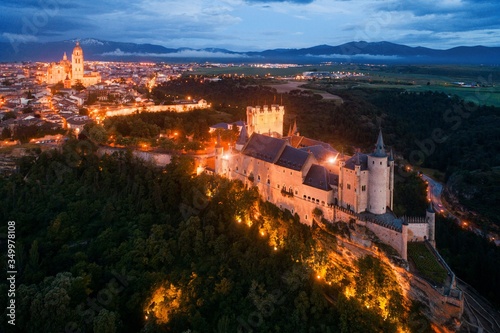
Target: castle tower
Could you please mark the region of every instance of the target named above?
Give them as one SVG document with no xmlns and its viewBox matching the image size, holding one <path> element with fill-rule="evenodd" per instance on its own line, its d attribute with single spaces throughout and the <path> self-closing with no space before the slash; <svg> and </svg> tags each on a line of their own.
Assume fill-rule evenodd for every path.
<svg viewBox="0 0 500 333">
<path fill-rule="evenodd" d="M 356 176 L 355 186 L 356 186 L 355 194 L 354 211 L 359 213 L 360 209 L 360 205 L 361 197 L 360 199 L 361 191 L 361 168 L 360 153 L 359 150 L 356 154 L 356 159 L 354 168 L 354 172 Z"/>
<path fill-rule="evenodd" d="M 248 139 L 247 128 L 246 130 L 246 125 L 243 125 L 238 139 L 236 143 L 235 148 L 237 151 L 241 151 L 246 143 Z"/>
<path fill-rule="evenodd" d="M 78 41 L 77 40 L 75 48 L 73 49 L 72 58 L 72 80 L 73 84 L 77 83 L 79 80 L 83 85 L 84 67 L 84 60 L 82 48 L 80 46 Z"/>
<path fill-rule="evenodd" d="M 407 260 L 407 251 L 408 233 L 408 223 L 406 220 L 402 222 L 402 242 L 401 255 L 402 259 Z"/>
<path fill-rule="evenodd" d="M 388 186 L 387 197 L 387 206 L 392 210 L 393 210 L 393 206 L 394 186 L 394 157 L 392 149 L 391 148 L 388 160 L 389 174 Z"/>
<path fill-rule="evenodd" d="M 284 106 L 276 105 L 271 105 L 270 109 L 266 104 L 262 107 L 258 106 L 253 107 L 251 106 L 247 106 L 247 115 L 248 135 L 250 136 L 255 132 L 260 134 L 264 134 L 271 133 L 272 136 L 283 137 L 283 122 L 285 110 L 284 111 Z"/>
<path fill-rule="evenodd" d="M 374 152 L 368 156 L 368 167 L 369 173 L 368 191 L 369 189 L 368 198 L 368 211 L 374 214 L 386 214 L 388 185 L 389 176 L 388 157 L 386 153 L 383 141 L 382 133 L 380 130 L 379 134 Z"/>
<path fill-rule="evenodd" d="M 429 205 L 428 209 L 426 211 L 426 221 L 428 225 L 428 239 L 432 246 L 435 248 L 436 244 L 435 243 L 435 212 L 433 208 L 432 202 L 430 202 Z"/>
<path fill-rule="evenodd" d="M 220 175 L 223 173 L 223 147 L 221 143 L 220 131 L 219 133 L 218 131 L 217 142 L 216 140 L 215 151 L 215 174 Z"/>
</svg>

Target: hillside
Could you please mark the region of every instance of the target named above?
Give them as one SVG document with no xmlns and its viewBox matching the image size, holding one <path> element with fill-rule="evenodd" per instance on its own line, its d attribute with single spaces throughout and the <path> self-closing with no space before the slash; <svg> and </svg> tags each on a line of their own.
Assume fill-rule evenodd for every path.
<svg viewBox="0 0 500 333">
<path fill-rule="evenodd" d="M 0 212 L 2 218 L 16 221 L 17 277 L 17 329 L 21 332 L 58 331 L 69 327 L 98 332 L 106 327 L 107 332 L 220 331 L 233 331 L 244 325 L 268 332 L 311 329 L 350 332 L 356 331 L 394 332 L 403 328 L 422 328 L 429 324 L 403 295 L 406 287 L 398 272 L 382 255 L 355 245 L 334 236 L 336 232 L 317 228 L 310 229 L 274 206 L 260 202 L 255 190 L 245 190 L 242 183 L 211 177 L 191 177 L 189 170 L 194 166 L 187 160 L 178 160 L 163 169 L 154 168 L 127 155 L 98 157 L 92 153 L 92 145 L 84 142 L 69 142 L 62 154 L 54 152 L 44 153 L 32 164 L 29 173 L 0 179 L 0 193 L 3 197 Z M 0 298 L 4 301 L 7 293 L 3 284 Z M 7 317 L 2 315 L 2 327 Z"/>
<path fill-rule="evenodd" d="M 355 41 L 336 46 L 322 45 L 299 49 L 272 49 L 255 52 L 241 51 L 237 52 L 225 49 L 215 48 L 194 49 L 189 47 L 177 48 L 170 48 L 159 45 L 104 41 L 92 38 L 80 39 L 87 60 L 114 61 L 160 61 L 177 63 L 191 62 L 252 63 L 298 63 L 303 64 L 332 62 L 426 64 L 498 64 L 500 53 L 500 47 L 490 47 L 478 46 L 468 47 L 464 46 L 443 50 L 420 47 L 413 47 L 387 42 L 373 42 Z M 24 43 L 14 42 L 10 43 L 4 42 L 0 44 L 0 62 L 33 61 L 56 61 L 60 60 L 64 52 L 70 53 L 77 39 L 43 43 L 31 42 Z"/>
</svg>

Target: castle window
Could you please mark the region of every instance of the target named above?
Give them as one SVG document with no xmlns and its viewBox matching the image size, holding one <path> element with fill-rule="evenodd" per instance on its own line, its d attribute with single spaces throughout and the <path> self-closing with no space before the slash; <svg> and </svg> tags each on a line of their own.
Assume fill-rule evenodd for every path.
<svg viewBox="0 0 500 333">
<path fill-rule="evenodd" d="M 351 189 L 351 185 L 349 184 L 347 184 L 347 189 L 350 190 Z"/>
<path fill-rule="evenodd" d="M 380 162 L 380 165 L 382 165 L 382 162 Z"/>
<path fill-rule="evenodd" d="M 374 164 L 374 161 L 372 161 L 372 164 Z"/>
<path fill-rule="evenodd" d="M 257 178 L 259 182 L 261 179 L 260 175 L 259 174 Z"/>
<path fill-rule="evenodd" d="M 298 195 L 298 191 L 296 189 L 295 194 Z"/>
<path fill-rule="evenodd" d="M 280 187 L 279 183 L 277 186 L 278 190 Z"/>
<path fill-rule="evenodd" d="M 308 219 L 308 215 L 306 213 L 305 218 L 306 221 Z"/>
<path fill-rule="evenodd" d="M 270 184 L 270 179 L 268 177 L 267 181 L 267 184 Z"/>
<path fill-rule="evenodd" d="M 238 165 L 236 168 L 236 171 L 240 170 L 239 169 Z"/>
<path fill-rule="evenodd" d="M 306 199 L 307 198 L 306 195 L 303 195 L 303 198 Z"/>
<path fill-rule="evenodd" d="M 363 192 L 366 191 L 366 185 L 364 185 L 363 184 L 362 189 Z"/>
<path fill-rule="evenodd" d="M 244 170 L 244 174 L 246 175 L 246 170 Z"/>
</svg>

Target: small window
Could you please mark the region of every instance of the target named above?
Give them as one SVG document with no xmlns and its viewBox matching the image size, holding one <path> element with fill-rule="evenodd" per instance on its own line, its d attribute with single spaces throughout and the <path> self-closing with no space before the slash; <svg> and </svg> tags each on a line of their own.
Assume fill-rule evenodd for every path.
<svg viewBox="0 0 500 333">
<path fill-rule="evenodd" d="M 278 190 L 280 187 L 279 183 L 277 186 Z"/>
<path fill-rule="evenodd" d="M 308 215 L 306 213 L 305 218 L 306 221 L 308 219 Z"/>
<path fill-rule="evenodd" d="M 372 164 L 374 164 L 374 161 L 372 161 Z"/>
<path fill-rule="evenodd" d="M 351 189 L 351 185 L 349 184 L 347 184 L 347 189 L 350 190 Z"/>
<path fill-rule="evenodd" d="M 366 191 L 366 185 L 362 185 L 362 190 L 363 192 Z"/>
<path fill-rule="evenodd" d="M 381 160 L 380 165 L 382 165 L 382 161 Z"/>
<path fill-rule="evenodd" d="M 259 174 L 257 178 L 259 182 L 261 179 L 260 175 Z"/>
<path fill-rule="evenodd" d="M 236 168 L 236 171 L 240 170 L 239 169 L 238 165 Z"/>
<path fill-rule="evenodd" d="M 267 183 L 269 186 L 270 183 L 270 179 L 267 179 Z"/>
</svg>

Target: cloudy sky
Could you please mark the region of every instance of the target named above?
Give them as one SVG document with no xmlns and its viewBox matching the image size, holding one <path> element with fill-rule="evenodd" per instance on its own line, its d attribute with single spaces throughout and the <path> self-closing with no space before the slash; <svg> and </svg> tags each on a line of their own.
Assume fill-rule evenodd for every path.
<svg viewBox="0 0 500 333">
<path fill-rule="evenodd" d="M 61 0 L 1 0 L 0 5 L 0 41 L 49 41 L 88 37 L 116 41 L 159 44 L 168 47 L 190 47 L 194 48 L 217 47 L 238 51 L 256 51 L 274 48 L 300 48 L 323 44 L 336 45 L 351 41 L 387 41 L 414 46 L 423 46 L 441 49 L 462 45 L 500 46 L 500 4 L 495 0 L 415 0 L 411 1 L 379 0 L 293 0 L 289 1 L 247 0 L 165 0 L 91 0 L 83 1 Z"/>
</svg>

